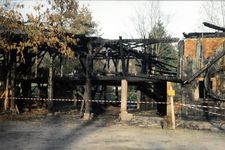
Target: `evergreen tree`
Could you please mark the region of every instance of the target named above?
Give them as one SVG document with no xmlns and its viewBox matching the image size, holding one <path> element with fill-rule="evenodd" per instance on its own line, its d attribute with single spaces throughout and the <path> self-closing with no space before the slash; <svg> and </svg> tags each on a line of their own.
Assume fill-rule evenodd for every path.
<svg viewBox="0 0 225 150">
<path fill-rule="evenodd" d="M 161 58 L 162 61 L 171 65 L 177 66 L 178 53 L 175 46 L 171 43 L 158 43 L 153 45 L 149 48 L 150 52 L 154 55 L 159 59 Z M 150 33 L 149 34 L 149 38 L 152 39 L 170 39 L 171 37 L 167 32 L 164 25 L 160 19 L 153 27 Z M 173 59 L 168 59 L 171 58 Z"/>
</svg>

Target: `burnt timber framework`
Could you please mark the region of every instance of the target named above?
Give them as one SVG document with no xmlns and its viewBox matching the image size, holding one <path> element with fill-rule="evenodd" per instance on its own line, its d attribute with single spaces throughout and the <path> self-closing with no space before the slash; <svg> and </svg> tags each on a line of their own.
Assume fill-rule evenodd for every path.
<svg viewBox="0 0 225 150">
<path fill-rule="evenodd" d="M 129 85 L 139 86 L 141 91 L 145 92 L 151 97 L 157 100 L 162 99 L 161 94 L 155 94 L 156 88 L 154 93 L 153 90 L 148 90 L 148 88 L 154 88 L 149 85 L 154 84 L 164 81 L 180 82 L 177 78 L 176 67 L 168 64 L 162 61 L 164 59 L 173 59 L 171 58 L 162 58 L 154 56 L 152 53 L 146 51 L 147 47 L 151 46 L 152 44 L 173 42 L 177 42 L 179 39 L 163 39 L 159 40 L 153 39 L 122 39 L 122 37 L 117 40 L 107 40 L 95 37 L 76 36 L 75 38 L 79 38 L 79 42 L 75 48 L 76 58 L 74 59 L 79 59 L 79 62 L 82 67 L 82 72 L 69 76 L 61 74 L 57 75 L 53 74 L 53 59 L 61 54 L 55 53 L 49 53 L 50 57 L 49 62 L 49 72 L 45 74 L 40 74 L 39 66 L 44 57 L 47 53 L 47 50 L 43 50 L 36 54 L 27 52 L 25 55 L 25 64 L 17 62 L 15 53 L 8 54 L 6 53 L 2 53 L 2 73 L 2 79 L 4 79 L 5 77 L 6 85 L 8 81 L 6 79 L 8 74 L 10 74 L 10 80 L 14 82 L 10 84 L 12 89 L 13 89 L 14 84 L 21 84 L 21 88 L 25 84 L 29 84 L 29 89 L 31 83 L 43 84 L 48 82 L 48 98 L 53 98 L 53 87 L 52 83 L 61 85 L 65 82 L 71 84 L 67 86 L 74 86 L 78 85 L 85 85 L 84 96 L 83 98 L 87 100 L 92 99 L 92 86 L 116 86 L 116 92 L 118 95 L 118 87 L 122 79 L 126 79 L 129 83 Z M 139 64 L 140 71 L 133 73 L 129 72 L 129 61 L 136 60 Z M 94 62 L 102 61 L 105 63 L 100 70 L 94 70 Z M 31 89 L 27 90 L 21 90 L 24 91 L 30 91 L 30 92 L 23 94 L 24 96 L 31 97 Z M 149 70 L 152 68 L 159 72 L 157 76 Z M 11 96 L 16 97 L 18 96 L 13 91 Z M 5 59 L 5 57 L 10 57 L 9 60 Z M 32 66 L 37 67 L 32 70 Z M 114 70 L 110 69 L 113 65 Z M 88 105 L 84 108 L 90 108 Z M 49 103 L 48 105 L 53 105 Z M 9 61 L 9 63 L 5 62 Z M 7 74 L 3 74 L 7 72 Z"/>
<path fill-rule="evenodd" d="M 60 86 L 70 89 L 80 91 L 83 95 L 85 102 L 84 112 L 88 113 L 92 112 L 91 108 L 94 108 L 88 100 L 93 99 L 98 89 L 102 91 L 108 86 L 114 86 L 116 98 L 118 101 L 118 86 L 120 86 L 122 80 L 128 81 L 129 85 L 134 86 L 140 91 L 155 101 L 162 101 L 166 102 L 166 82 L 171 82 L 180 83 L 184 85 L 189 84 L 204 73 L 206 74 L 206 84 L 208 84 L 209 76 L 216 70 L 211 68 L 219 60 L 225 56 L 225 50 L 224 48 L 219 52 L 210 57 L 199 70 L 187 78 L 183 78 L 183 74 L 182 65 L 183 61 L 182 56 L 184 55 L 182 49 L 184 45 L 184 41 L 180 41 L 178 44 L 179 54 L 179 59 L 176 66 L 166 63 L 166 60 L 174 58 L 163 57 L 157 56 L 152 48 L 154 44 L 165 43 L 175 43 L 179 40 L 175 38 L 163 39 L 123 39 L 120 37 L 116 40 L 109 40 L 96 37 L 87 37 L 83 35 L 73 35 L 73 38 L 79 39 L 77 45 L 73 49 L 76 57 L 73 61 L 78 60 L 82 69 L 72 75 L 63 74 L 63 66 L 61 62 L 59 66 L 54 66 L 54 59 L 60 58 L 60 63 L 64 58 L 59 52 L 49 51 L 47 47 L 40 47 L 41 50 L 36 53 L 34 53 L 28 49 L 24 51 L 24 61 L 21 61 L 15 52 L 6 53 L 5 51 L 1 49 L 1 64 L 1 80 L 8 89 L 7 94 L 12 97 L 17 97 L 21 95 L 24 97 L 32 97 L 32 83 L 36 83 L 40 89 L 45 87 L 41 85 L 47 84 L 47 94 L 44 96 L 50 99 L 62 97 L 57 89 Z M 225 37 L 225 32 L 218 32 L 216 33 L 197 33 L 183 34 L 187 38 L 194 38 L 204 36 L 204 38 L 213 37 Z M 46 55 L 49 55 L 49 63 L 47 72 L 42 71 L 40 65 Z M 14 109 L 17 102 L 13 100 L 5 99 L 5 109 Z M 158 104 L 158 112 L 162 115 L 166 115 L 166 104 Z M 212 98 L 219 100 L 224 100 L 223 96 L 214 94 L 207 85 L 207 89 Z M 48 102 L 49 111 L 54 111 L 53 106 L 54 106 L 53 102 Z M 55 73 L 53 68 L 59 68 L 60 73 Z M 133 71 L 131 65 L 136 66 L 137 70 Z M 223 71 L 224 68 L 220 68 L 218 71 Z M 31 103 L 29 103 L 29 108 L 31 109 Z M 101 65 L 96 64 L 102 61 Z M 83 89 L 78 87 L 80 86 L 85 88 Z"/>
</svg>

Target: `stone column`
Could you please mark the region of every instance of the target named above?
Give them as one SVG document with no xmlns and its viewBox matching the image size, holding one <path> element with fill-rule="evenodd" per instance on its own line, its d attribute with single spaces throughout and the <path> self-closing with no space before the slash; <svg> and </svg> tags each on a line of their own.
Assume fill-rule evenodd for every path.
<svg viewBox="0 0 225 150">
<path fill-rule="evenodd" d="M 127 80 L 122 80 L 121 83 L 121 108 L 120 119 L 123 121 L 128 121 L 132 119 L 133 115 L 128 113 L 127 110 L 127 105 L 128 89 L 128 84 Z"/>
</svg>

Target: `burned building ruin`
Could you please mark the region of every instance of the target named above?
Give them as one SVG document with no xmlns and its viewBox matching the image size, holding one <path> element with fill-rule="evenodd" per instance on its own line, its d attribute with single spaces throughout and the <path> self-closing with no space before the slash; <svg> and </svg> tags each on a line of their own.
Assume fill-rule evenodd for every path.
<svg viewBox="0 0 225 150">
<path fill-rule="evenodd" d="M 223 106 L 225 86 L 224 74 L 225 60 L 224 56 L 225 52 L 224 47 L 225 33 L 225 29 L 211 24 L 205 23 L 206 26 L 219 30 L 219 32 L 201 33 L 192 33 L 184 34 L 185 39 L 178 42 L 178 38 L 158 39 L 122 39 L 122 37 L 114 40 L 104 39 L 97 37 L 88 37 L 84 35 L 66 35 L 77 40 L 77 45 L 71 45 L 75 58 L 67 58 L 56 51 L 49 50 L 47 45 L 38 46 L 39 51 L 35 52 L 31 51 L 32 47 L 27 48 L 23 51 L 23 55 L 16 53 L 16 49 L 10 52 L 7 52 L 0 48 L 0 75 L 2 96 L 1 104 L 1 108 L 15 110 L 22 113 L 26 108 L 30 110 L 35 107 L 48 107 L 49 112 L 54 112 L 65 106 L 72 106 L 80 109 L 81 113 L 94 113 L 99 109 L 99 105 L 104 106 L 108 104 L 123 105 L 121 100 L 123 94 L 121 84 L 125 86 L 125 102 L 135 103 L 138 109 L 143 108 L 141 102 L 151 102 L 149 101 L 162 102 L 156 105 L 157 113 L 163 116 L 168 115 L 168 88 L 173 84 L 176 91 L 175 102 L 185 104 L 197 104 L 205 106 Z M 153 45 L 164 43 L 178 43 L 178 57 L 176 66 L 166 62 L 175 58 L 163 57 L 154 54 Z M 205 112 L 197 114 L 189 109 L 185 109 L 178 107 L 175 112 L 183 115 L 197 115 L 204 116 Z M 18 43 L 22 40 L 24 35 L 20 33 L 16 33 L 11 39 Z M 135 93 L 135 97 L 131 98 L 127 95 L 127 91 Z M 4 36 L 4 31 L 1 31 L 1 36 Z M 66 67 L 70 68 L 65 72 Z M 110 92 L 111 96 L 106 94 Z M 124 107 L 128 107 L 125 103 Z"/>
</svg>

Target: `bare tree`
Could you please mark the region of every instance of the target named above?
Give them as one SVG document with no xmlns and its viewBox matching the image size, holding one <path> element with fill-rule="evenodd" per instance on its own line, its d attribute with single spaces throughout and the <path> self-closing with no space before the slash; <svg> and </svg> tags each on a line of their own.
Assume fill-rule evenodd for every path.
<svg viewBox="0 0 225 150">
<path fill-rule="evenodd" d="M 162 13 L 159 1 L 149 1 L 148 3 L 147 1 L 144 8 L 138 8 L 136 11 L 136 15 L 133 17 L 132 18 L 133 24 L 134 22 L 135 29 L 137 33 L 141 38 L 145 38 L 149 36 L 149 34 L 154 26 L 159 22 L 159 21 L 165 23 L 163 24 L 168 24 L 169 20 L 169 16 Z"/>
<path fill-rule="evenodd" d="M 223 0 L 212 0 L 208 1 L 204 3 L 203 4 L 203 12 L 205 17 L 204 18 L 205 21 L 208 22 L 213 23 L 217 25 L 225 27 L 225 1 Z"/>
<path fill-rule="evenodd" d="M 167 34 L 166 27 L 168 25 L 169 21 L 169 15 L 163 14 L 163 12 L 161 10 L 160 2 L 158 1 L 150 1 L 145 4 L 145 8 L 139 8 L 136 12 L 136 16 L 134 16 L 132 20 L 134 23 L 135 28 L 138 35 L 142 38 L 153 38 L 157 39 L 166 38 L 170 36 Z M 152 54 L 158 56 L 161 54 L 162 48 L 161 44 L 154 44 L 150 49 Z"/>
</svg>

